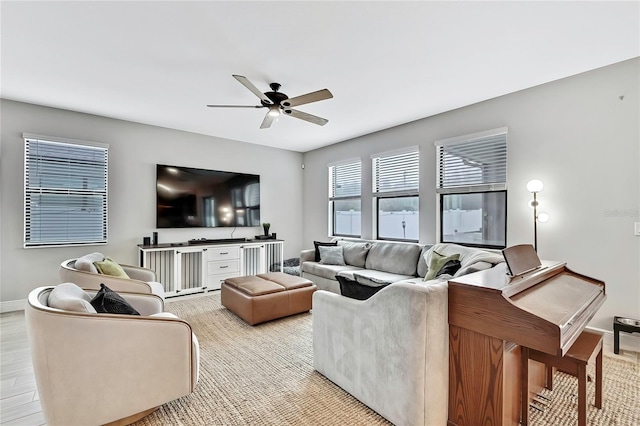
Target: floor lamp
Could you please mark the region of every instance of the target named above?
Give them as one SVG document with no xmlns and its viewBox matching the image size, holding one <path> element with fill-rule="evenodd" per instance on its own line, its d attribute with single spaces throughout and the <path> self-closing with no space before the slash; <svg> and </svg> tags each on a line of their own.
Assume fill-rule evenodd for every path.
<svg viewBox="0 0 640 426">
<path fill-rule="evenodd" d="M 534 179 L 527 182 L 527 190 L 533 194 L 533 199 L 529 201 L 529 206 L 533 208 L 534 239 L 534 248 L 537 253 L 537 222 L 544 223 L 549 220 L 549 214 L 544 212 L 537 213 L 537 210 L 539 203 L 537 199 L 537 193 L 541 192 L 544 186 L 540 180 Z"/>
</svg>

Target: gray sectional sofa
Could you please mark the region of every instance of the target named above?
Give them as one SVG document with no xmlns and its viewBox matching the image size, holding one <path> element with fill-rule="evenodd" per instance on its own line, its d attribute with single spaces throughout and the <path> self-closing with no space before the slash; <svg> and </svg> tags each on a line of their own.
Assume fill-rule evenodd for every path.
<svg viewBox="0 0 640 426">
<path fill-rule="evenodd" d="M 447 281 L 452 275 L 444 275 L 424 282 L 434 251 L 447 256 L 459 254 L 460 268 L 454 276 L 463 275 L 491 267 L 504 260 L 501 254 L 450 244 L 423 245 L 372 241 L 337 241 L 343 248 L 345 265 L 325 265 L 314 261 L 314 249 L 301 252 L 301 275 L 313 281 L 319 288 L 312 297 L 314 369 L 396 425 L 446 425 L 448 400 L 448 346 Z M 365 301 L 341 296 L 336 274 L 350 276 L 362 284 L 371 279 L 371 284 L 393 281 Z"/>
</svg>

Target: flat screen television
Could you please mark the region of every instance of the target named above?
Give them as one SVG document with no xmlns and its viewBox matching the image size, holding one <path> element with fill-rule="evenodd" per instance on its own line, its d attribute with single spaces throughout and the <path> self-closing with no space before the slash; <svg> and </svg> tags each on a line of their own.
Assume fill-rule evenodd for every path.
<svg viewBox="0 0 640 426">
<path fill-rule="evenodd" d="M 220 227 L 253 227 L 260 226 L 260 176 L 256 175 L 158 164 L 156 174 L 156 192 L 157 196 L 156 209 L 156 228 Z"/>
</svg>

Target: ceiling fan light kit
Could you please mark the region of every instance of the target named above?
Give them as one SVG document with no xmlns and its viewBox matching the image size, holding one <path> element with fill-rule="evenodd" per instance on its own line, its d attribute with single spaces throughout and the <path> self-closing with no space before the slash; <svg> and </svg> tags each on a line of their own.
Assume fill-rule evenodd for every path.
<svg viewBox="0 0 640 426">
<path fill-rule="evenodd" d="M 329 121 L 326 119 L 291 108 L 292 107 L 311 103 L 332 98 L 333 96 L 328 89 L 324 89 L 291 98 L 279 91 L 281 84 L 273 82 L 269 84 L 271 91 L 263 93 L 245 77 L 240 75 L 233 75 L 234 78 L 259 98 L 261 104 L 249 106 L 243 105 L 207 105 L 207 107 L 226 108 L 267 108 L 269 109 L 260 127 L 261 129 L 268 128 L 283 112 L 287 115 L 315 124 L 323 126 Z"/>
</svg>

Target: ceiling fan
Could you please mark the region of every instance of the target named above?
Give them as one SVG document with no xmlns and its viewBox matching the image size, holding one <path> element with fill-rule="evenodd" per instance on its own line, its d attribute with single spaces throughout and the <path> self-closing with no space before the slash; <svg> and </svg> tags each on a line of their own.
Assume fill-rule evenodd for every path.
<svg viewBox="0 0 640 426">
<path fill-rule="evenodd" d="M 253 93 L 260 99 L 261 104 L 253 106 L 237 105 L 207 105 L 207 107 L 236 108 L 267 108 L 269 109 L 260 127 L 262 129 L 269 128 L 273 122 L 282 114 L 287 115 L 313 123 L 321 126 L 326 124 L 329 120 L 291 108 L 293 107 L 332 98 L 333 96 L 329 90 L 325 89 L 290 98 L 285 94 L 278 91 L 282 85 L 275 83 L 270 83 L 271 91 L 263 93 L 245 77 L 240 75 L 233 75 L 233 77 Z"/>
</svg>

